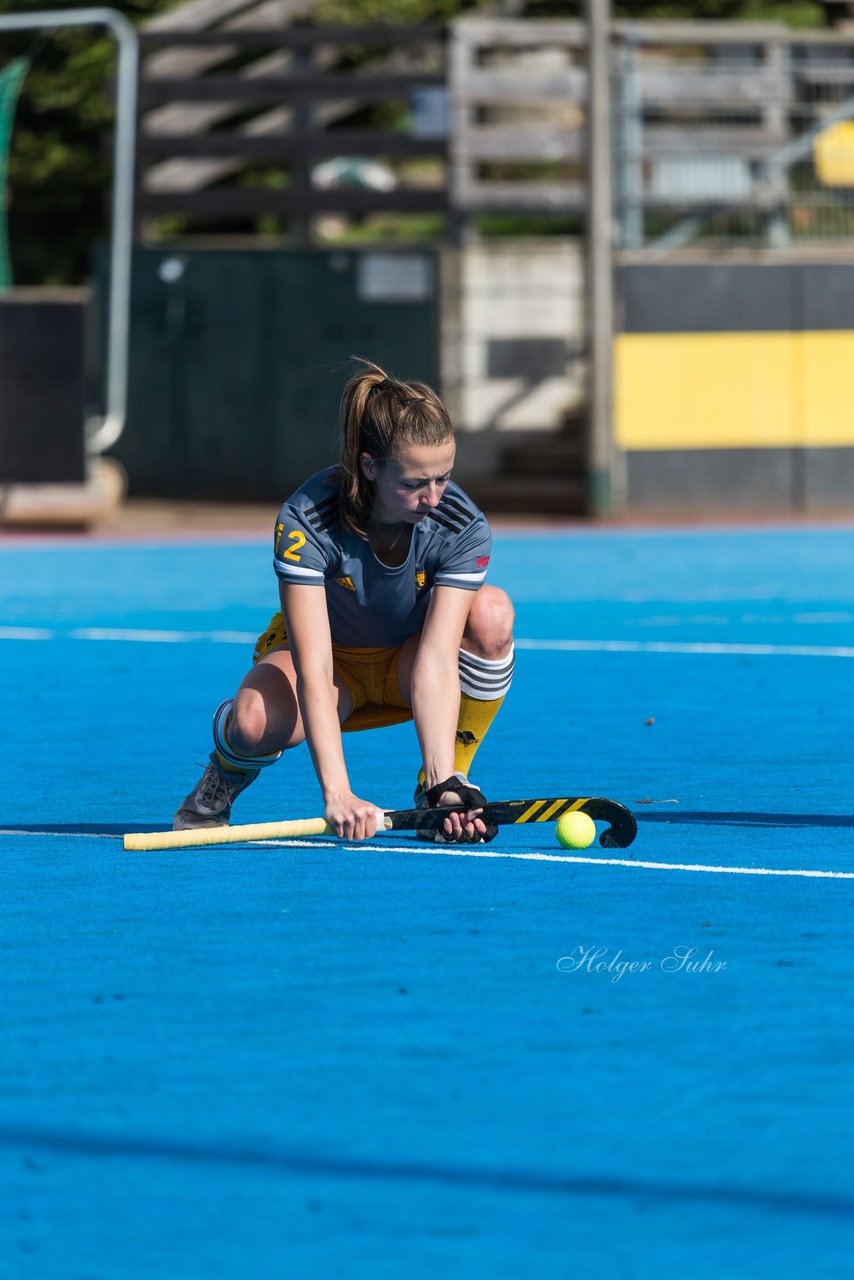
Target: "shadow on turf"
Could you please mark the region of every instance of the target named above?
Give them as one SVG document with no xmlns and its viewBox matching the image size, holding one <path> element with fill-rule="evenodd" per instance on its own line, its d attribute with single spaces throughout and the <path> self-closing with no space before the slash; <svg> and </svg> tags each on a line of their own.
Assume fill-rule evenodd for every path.
<svg viewBox="0 0 854 1280">
<path fill-rule="evenodd" d="M 164 829 L 162 824 L 134 824 L 131 819 L 128 823 L 120 824 L 112 823 L 108 824 L 92 823 L 79 824 L 69 823 L 59 824 L 37 823 L 1 825 L 4 833 L 106 836 L 123 836 L 127 831 L 154 833 Z"/>
<path fill-rule="evenodd" d="M 488 1190 L 587 1197 L 591 1196 L 675 1202 L 710 1202 L 766 1211 L 854 1219 L 854 1199 L 843 1196 L 823 1196 L 797 1191 L 774 1192 L 751 1189 L 600 1177 L 574 1177 L 468 1166 L 452 1167 L 426 1163 L 349 1159 L 267 1147 L 174 1142 L 130 1136 L 119 1137 L 5 1126 L 0 1127 L 0 1147 L 36 1149 L 84 1157 L 161 1160 L 185 1164 L 204 1164 L 258 1168 L 304 1176 L 431 1183 Z"/>
<path fill-rule="evenodd" d="M 43 823 L 7 824 L 0 826 L 0 834 L 10 835 L 21 834 L 46 835 L 73 835 L 87 837 L 111 837 L 122 838 L 127 832 L 142 833 L 158 833 L 168 829 L 162 824 L 140 823 L 130 818 L 126 823 L 94 823 L 76 824 L 72 823 L 54 824 Z M 394 832 L 394 841 L 421 845 L 416 837 L 405 832 Z M 247 843 L 255 844 L 267 842 L 248 841 Z"/>
<path fill-rule="evenodd" d="M 790 827 L 854 827 L 854 815 L 827 815 L 750 812 L 688 811 L 645 812 L 635 807 L 634 812 L 639 824 L 756 826 L 777 828 Z M 123 836 L 126 832 L 153 833 L 164 830 L 163 824 L 138 823 L 130 818 L 126 823 L 49 824 L 45 823 L 11 824 L 2 826 L 2 832 L 8 834 L 28 834 L 103 836 Z M 396 832 L 395 839 L 406 839 L 406 833 Z"/>
<path fill-rule="evenodd" d="M 4 824 L 0 825 L 0 835 L 30 834 L 37 835 L 72 835 L 94 837 L 122 837 L 128 832 L 157 834 L 169 829 L 165 824 L 140 823 L 132 818 L 123 824 L 109 823 L 75 823 L 52 824 L 46 823 Z M 377 832 L 377 838 L 383 838 L 391 833 L 396 843 L 409 843 L 423 848 L 423 844 L 415 835 L 405 830 L 390 832 Z M 248 844 L 271 843 L 268 841 L 247 841 Z"/>
<path fill-rule="evenodd" d="M 716 825 L 782 827 L 854 827 L 854 815 L 826 815 L 749 812 L 689 811 L 670 811 L 658 813 L 650 813 L 634 810 L 638 823 L 652 823 L 682 825 Z"/>
</svg>

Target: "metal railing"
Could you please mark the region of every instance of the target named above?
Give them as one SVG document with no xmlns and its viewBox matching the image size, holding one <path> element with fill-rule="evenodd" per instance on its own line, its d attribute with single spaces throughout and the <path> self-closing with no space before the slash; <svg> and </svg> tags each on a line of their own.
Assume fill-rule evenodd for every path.
<svg viewBox="0 0 854 1280">
<path fill-rule="evenodd" d="M 137 217 L 181 213 L 214 219 L 274 212 L 297 216 L 330 209 L 352 214 L 384 209 L 447 211 L 459 220 L 485 213 L 582 214 L 589 200 L 586 24 L 577 21 L 465 17 L 445 28 L 251 28 L 237 24 L 194 32 L 171 28 L 143 33 Z M 854 109 L 854 38 L 829 32 L 793 32 L 776 23 L 615 23 L 611 25 L 611 112 L 613 127 L 614 209 L 621 249 L 661 252 L 681 246 L 835 244 L 854 234 Z M 384 191 L 344 182 L 322 188 L 312 179 L 320 160 L 348 156 L 382 158 L 395 175 Z M 391 97 L 404 104 L 420 92 L 448 102 L 447 118 L 437 109 L 438 126 L 419 131 L 412 115 L 390 128 L 368 123 L 371 105 Z M 418 156 L 433 165 L 431 180 L 410 184 L 400 173 Z M 281 170 L 281 182 L 245 180 L 255 167 Z"/>
<path fill-rule="evenodd" d="M 135 127 L 138 57 L 137 31 L 125 16 L 110 8 L 94 7 L 0 16 L 0 32 L 45 31 L 74 26 L 105 26 L 115 40 L 118 52 L 116 120 L 113 143 L 112 215 L 110 233 L 110 292 L 109 296 L 107 402 L 105 415 L 87 423 L 87 445 L 90 455 L 103 453 L 117 441 L 124 428 L 126 415 L 130 297 L 131 249 L 135 153 Z"/>
<path fill-rule="evenodd" d="M 690 24 L 621 25 L 615 30 L 614 157 L 616 184 L 615 208 L 622 249 L 661 252 L 684 246 L 764 246 L 779 250 L 794 245 L 831 245 L 854 235 L 854 134 L 846 122 L 854 120 L 854 38 L 823 33 L 793 33 L 774 25 Z"/>
</svg>

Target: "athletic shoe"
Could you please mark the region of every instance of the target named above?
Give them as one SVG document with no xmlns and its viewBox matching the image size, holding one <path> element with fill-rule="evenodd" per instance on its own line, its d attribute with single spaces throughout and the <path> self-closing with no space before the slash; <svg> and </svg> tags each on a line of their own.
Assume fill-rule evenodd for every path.
<svg viewBox="0 0 854 1280">
<path fill-rule="evenodd" d="M 185 799 L 174 816 L 173 829 L 178 830 L 219 827 L 229 825 L 232 805 L 237 796 L 258 777 L 259 769 L 238 772 L 222 769 L 214 753 L 195 788 Z"/>
</svg>

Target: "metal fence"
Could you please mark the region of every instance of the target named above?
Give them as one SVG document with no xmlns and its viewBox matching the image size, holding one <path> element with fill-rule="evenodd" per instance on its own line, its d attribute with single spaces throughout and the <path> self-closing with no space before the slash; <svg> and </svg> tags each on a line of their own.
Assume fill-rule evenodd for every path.
<svg viewBox="0 0 854 1280">
<path fill-rule="evenodd" d="M 448 28 L 262 28 L 266 5 L 257 6 L 219 26 L 178 30 L 176 16 L 150 24 L 143 33 L 137 212 L 141 218 L 180 213 L 211 221 L 271 212 L 293 217 L 331 208 L 352 216 L 384 209 L 448 213 L 456 224 L 488 213 L 551 214 L 579 221 L 587 208 L 587 29 L 577 21 L 462 17 Z M 660 252 L 681 247 L 835 245 L 854 234 L 854 36 L 790 31 L 779 24 L 622 22 L 611 27 L 614 194 L 619 246 L 625 251 Z M 344 175 L 321 185 L 320 159 L 333 167 L 354 156 L 381 159 L 389 174 L 386 189 L 370 189 Z M 423 164 L 410 185 L 408 167 L 420 156 Z"/>
<path fill-rule="evenodd" d="M 614 119 L 615 201 L 621 248 L 661 251 L 687 246 L 765 246 L 775 249 L 813 245 L 836 246 L 854 233 L 854 38 L 820 33 L 793 33 L 774 25 L 690 24 L 618 26 L 614 39 Z"/>
</svg>

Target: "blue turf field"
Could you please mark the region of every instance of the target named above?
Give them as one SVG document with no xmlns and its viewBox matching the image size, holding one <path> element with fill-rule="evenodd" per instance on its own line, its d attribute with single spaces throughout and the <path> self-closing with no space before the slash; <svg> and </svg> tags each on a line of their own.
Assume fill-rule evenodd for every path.
<svg viewBox="0 0 854 1280">
<path fill-rule="evenodd" d="M 520 644 L 517 681 L 474 774 L 489 795 L 606 794 L 627 802 L 641 824 L 631 854 L 593 849 L 568 862 L 548 826 L 504 830 L 488 853 L 549 855 L 543 859 L 430 852 L 397 834 L 362 846 L 239 847 L 165 854 L 123 854 L 118 832 L 166 826 L 207 754 L 210 712 L 240 679 L 277 596 L 266 543 L 114 544 L 39 539 L 0 545 L 0 677 L 4 715 L 0 1060 L 0 1279 L 5 1280 L 291 1280 L 453 1280 L 457 1277 L 644 1280 L 850 1277 L 854 1244 L 851 951 L 854 872 L 854 528 L 598 531 L 498 536 L 490 577 L 515 596 Z M 418 760 L 410 726 L 345 739 L 355 789 L 387 807 L 407 804 Z M 239 803 L 240 822 L 317 814 L 316 786 L 304 748 L 265 775 Z M 666 957 L 695 946 L 704 972 L 666 972 Z M 576 962 L 591 947 L 612 970 Z M 618 975 L 625 960 L 649 966 Z"/>
</svg>

